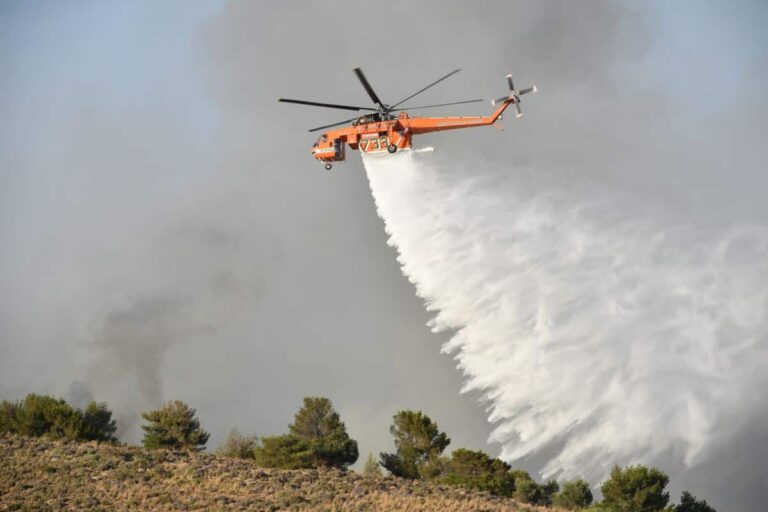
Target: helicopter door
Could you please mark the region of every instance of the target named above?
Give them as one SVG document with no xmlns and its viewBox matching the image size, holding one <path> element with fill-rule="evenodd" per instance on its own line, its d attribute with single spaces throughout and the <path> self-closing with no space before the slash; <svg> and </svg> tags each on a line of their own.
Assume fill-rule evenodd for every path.
<svg viewBox="0 0 768 512">
<path fill-rule="evenodd" d="M 345 146 L 340 139 L 334 139 L 333 144 L 334 152 L 334 156 L 335 160 L 339 161 L 344 160 L 344 152 Z"/>
</svg>

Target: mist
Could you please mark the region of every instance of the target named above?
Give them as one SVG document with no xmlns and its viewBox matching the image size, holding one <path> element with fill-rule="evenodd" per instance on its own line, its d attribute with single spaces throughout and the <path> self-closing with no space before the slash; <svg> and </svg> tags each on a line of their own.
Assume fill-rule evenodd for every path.
<svg viewBox="0 0 768 512">
<path fill-rule="evenodd" d="M 543 458 L 542 477 L 559 479 L 585 477 L 595 485 L 605 478 L 612 464 L 649 464 L 668 469 L 674 482 L 695 466 L 712 464 L 717 449 L 738 439 L 768 411 L 768 398 L 754 391 L 766 386 L 768 356 L 768 227 L 736 224 L 726 229 L 704 228 L 664 212 L 637 205 L 617 190 L 602 188 L 587 195 L 544 184 L 532 168 L 489 165 L 483 162 L 459 163 L 406 153 L 387 158 L 371 156 L 365 159 L 372 192 L 403 271 L 434 316 L 429 324 L 433 331 L 455 333 L 442 349 L 453 356 L 465 377 L 464 391 L 481 391 L 494 427 L 490 440 L 501 444 L 501 457 L 513 464 L 538 455 Z"/>
</svg>

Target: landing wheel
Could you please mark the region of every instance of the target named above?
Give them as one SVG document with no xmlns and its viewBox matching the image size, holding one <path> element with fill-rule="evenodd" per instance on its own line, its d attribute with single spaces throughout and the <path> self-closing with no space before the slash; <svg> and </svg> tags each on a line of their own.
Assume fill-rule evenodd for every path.
<svg viewBox="0 0 768 512">
<path fill-rule="evenodd" d="M 326 163 L 325 165 L 325 169 L 329 171 L 332 169 L 332 164 L 330 163 Z"/>
<path fill-rule="evenodd" d="M 397 146 L 393 144 L 390 144 L 387 149 L 390 154 L 392 154 L 396 152 L 397 150 Z"/>
</svg>

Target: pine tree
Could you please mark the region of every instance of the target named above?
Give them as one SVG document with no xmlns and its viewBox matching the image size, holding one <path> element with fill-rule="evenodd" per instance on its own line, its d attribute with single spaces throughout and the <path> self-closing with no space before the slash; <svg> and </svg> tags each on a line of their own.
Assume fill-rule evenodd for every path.
<svg viewBox="0 0 768 512">
<path fill-rule="evenodd" d="M 116 423 L 112 418 L 112 413 L 105 403 L 91 402 L 84 412 L 73 407 L 64 400 L 47 395 L 38 395 L 33 393 L 28 395 L 21 401 L 15 403 L 4 401 L 0 404 L 0 432 L 9 432 L 32 437 L 45 436 L 55 438 L 64 438 L 77 441 L 115 442 Z"/>
<path fill-rule="evenodd" d="M 609 479 L 602 484 L 601 488 L 604 498 L 602 505 L 618 512 L 655 512 L 662 511 L 666 506 L 669 500 L 669 493 L 664 491 L 669 479 L 667 475 L 655 468 L 650 468 L 640 465 L 623 468 L 614 465 Z"/>
<path fill-rule="evenodd" d="M 254 451 L 257 463 L 265 467 L 292 468 L 327 466 L 346 468 L 358 459 L 358 443 L 347 435 L 345 426 L 329 399 L 322 397 L 305 397 L 302 406 L 295 416 L 294 421 L 289 427 L 289 433 L 281 436 L 264 437 L 261 439 L 262 445 Z"/>
<path fill-rule="evenodd" d="M 33 393 L 28 395 L 17 405 L 14 422 L 16 433 L 27 436 L 36 437 L 44 435 L 55 438 L 61 438 L 76 439 L 82 425 L 82 413 L 68 404 L 63 399 L 59 399 L 46 395 L 38 395 Z"/>
<path fill-rule="evenodd" d="M 3 400 L 0 404 L 0 432 L 18 433 L 17 418 L 20 404 Z"/>
<path fill-rule="evenodd" d="M 593 496 L 589 484 L 585 481 L 581 479 L 577 480 L 567 481 L 563 483 L 562 490 L 554 496 L 553 505 L 563 508 L 572 510 L 584 508 L 591 504 L 593 500 Z"/>
<path fill-rule="evenodd" d="M 162 448 L 183 449 L 197 451 L 204 450 L 204 446 L 209 438 L 209 434 L 202 429 L 199 421 L 195 415 L 196 411 L 183 402 L 177 400 L 168 402 L 159 409 L 142 413 L 142 417 L 150 423 L 141 427 L 144 432 L 143 445 L 148 448 Z"/>
<path fill-rule="evenodd" d="M 346 468 L 358 459 L 358 445 L 356 441 L 351 439 L 347 433 L 346 428 L 339 415 L 334 409 L 330 400 L 323 397 L 305 397 L 302 406 L 295 416 L 294 421 L 289 427 L 290 433 L 300 439 L 309 443 L 313 454 L 313 464 Z"/>
<path fill-rule="evenodd" d="M 422 470 L 427 463 L 438 458 L 451 441 L 444 432 L 439 432 L 437 424 L 420 411 L 404 410 L 395 414 L 393 423 L 390 428 L 390 432 L 395 438 L 396 453 L 380 453 L 382 465 L 395 476 L 414 479 L 422 476 Z"/>
<path fill-rule="evenodd" d="M 679 505 L 677 505 L 673 508 L 674 512 L 716 512 L 716 510 L 707 504 L 705 500 L 700 501 L 688 491 L 683 491 Z"/>
<path fill-rule="evenodd" d="M 436 479 L 438 482 L 491 492 L 492 494 L 504 496 L 511 496 L 515 489 L 515 480 L 508 464 L 481 451 L 477 451 L 461 448 L 452 452 L 451 457 L 446 462 Z"/>
<path fill-rule="evenodd" d="M 81 431 L 78 436 L 80 440 L 93 440 L 101 442 L 116 442 L 117 438 L 113 435 L 117 431 L 116 422 L 112 417 L 112 413 L 105 403 L 98 403 L 92 400 L 83 413 L 83 418 Z"/>
<path fill-rule="evenodd" d="M 291 434 L 284 434 L 286 435 L 263 437 L 261 439 L 261 446 L 254 448 L 254 458 L 257 465 L 264 467 L 283 469 L 298 469 L 311 468 L 315 466 L 315 458 L 310 443 Z"/>
<path fill-rule="evenodd" d="M 377 478 L 382 476 L 382 471 L 379 463 L 374 457 L 372 453 L 369 453 L 369 455 L 364 466 L 363 471 L 363 476 L 370 478 Z"/>
</svg>

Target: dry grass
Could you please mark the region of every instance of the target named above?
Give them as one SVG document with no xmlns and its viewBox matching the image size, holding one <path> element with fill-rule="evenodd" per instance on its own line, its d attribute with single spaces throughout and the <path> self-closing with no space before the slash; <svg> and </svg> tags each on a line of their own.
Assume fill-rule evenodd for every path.
<svg viewBox="0 0 768 512">
<path fill-rule="evenodd" d="M 494 497 L 487 494 L 391 477 L 368 479 L 355 473 L 330 469 L 289 471 L 257 468 L 251 461 L 206 454 L 197 454 L 63 441 L 55 441 L 0 434 L 0 510 L 40 511 L 83 510 L 95 511 L 138 510 L 275 511 L 279 510 L 334 511 L 429 511 L 451 512 L 468 511 L 523 511 L 552 510 L 518 504 L 513 500 Z"/>
</svg>

